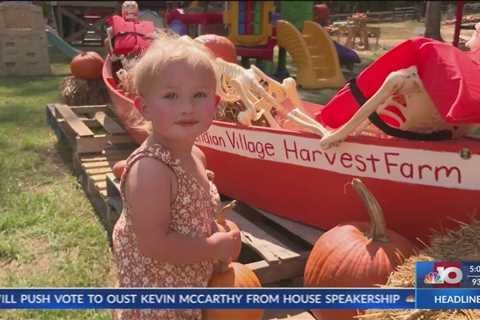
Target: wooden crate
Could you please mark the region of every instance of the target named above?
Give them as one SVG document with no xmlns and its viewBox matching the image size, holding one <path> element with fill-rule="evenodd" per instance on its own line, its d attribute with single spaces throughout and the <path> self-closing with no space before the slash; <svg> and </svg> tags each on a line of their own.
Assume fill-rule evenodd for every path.
<svg viewBox="0 0 480 320">
<path fill-rule="evenodd" d="M 4 76 L 7 75 L 23 76 L 38 75 L 47 75 L 51 73 L 48 52 L 47 37 L 44 30 L 39 31 L 26 29 L 8 29 L 4 30 L 0 30 L 0 75 Z"/>
<path fill-rule="evenodd" d="M 45 25 L 43 17 L 42 8 L 36 5 L 4 2 L 0 4 L 0 30 L 11 29 L 29 29 L 37 31 L 43 31 Z"/>
<path fill-rule="evenodd" d="M 53 104 L 46 107 L 47 121 L 61 143 L 72 149 L 72 161 L 74 170 L 86 194 L 96 211 L 98 216 L 108 233 L 110 225 L 107 218 L 106 189 L 106 175 L 112 172 L 113 165 L 118 161 L 126 159 L 136 146 L 123 129 L 110 114 L 109 106 L 104 105 L 72 107 L 64 105 Z M 100 132 L 94 135 L 93 131 Z"/>
<path fill-rule="evenodd" d="M 82 106 L 69 106 L 61 104 L 49 104 L 46 109 L 47 121 L 54 131 L 60 141 L 65 141 L 73 150 L 77 154 L 101 152 L 111 146 L 115 145 L 118 149 L 124 147 L 134 148 L 135 144 L 124 129 L 115 120 L 108 105 Z"/>
</svg>

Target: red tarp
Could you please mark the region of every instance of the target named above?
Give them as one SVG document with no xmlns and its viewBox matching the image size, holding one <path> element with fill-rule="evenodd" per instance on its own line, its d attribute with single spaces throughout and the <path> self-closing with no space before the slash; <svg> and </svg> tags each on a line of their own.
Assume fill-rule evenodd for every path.
<svg viewBox="0 0 480 320">
<path fill-rule="evenodd" d="M 480 50 L 465 52 L 451 45 L 427 38 L 420 37 L 405 41 L 390 50 L 380 57 L 359 74 L 356 80 L 358 87 L 366 99 L 370 98 L 381 86 L 386 78 L 391 72 L 413 66 L 417 67 L 420 78 L 438 110 L 446 121 L 452 123 L 471 123 L 480 122 Z M 347 84 L 329 102 L 321 112 L 315 118 L 329 127 L 336 128 L 347 122 L 360 107 L 351 93 L 349 84 Z"/>
</svg>

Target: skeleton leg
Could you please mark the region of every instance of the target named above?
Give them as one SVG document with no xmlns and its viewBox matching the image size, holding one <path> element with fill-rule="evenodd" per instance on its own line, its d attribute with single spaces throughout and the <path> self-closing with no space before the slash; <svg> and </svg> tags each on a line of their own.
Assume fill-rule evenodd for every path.
<svg viewBox="0 0 480 320">
<path fill-rule="evenodd" d="M 280 104 L 283 100 L 287 99 L 291 100 L 292 104 L 297 108 L 304 111 L 303 106 L 299 97 L 297 89 L 296 81 L 291 77 L 284 79 L 281 84 L 275 80 L 271 78 L 262 71 L 253 65 L 252 64 L 251 68 L 255 75 L 258 80 L 262 80 L 268 83 L 269 89 L 269 94 L 275 93 L 275 99 L 276 104 Z"/>
<path fill-rule="evenodd" d="M 222 75 L 218 77 L 217 86 L 217 93 L 223 101 L 227 102 L 232 103 L 239 100 L 239 96 L 237 94 L 230 92 L 229 87 L 228 81 L 226 80 L 224 75 Z"/>
<path fill-rule="evenodd" d="M 281 127 L 277 121 L 273 116 L 271 112 L 272 107 L 270 103 L 263 98 L 260 98 L 255 104 L 255 109 L 260 110 L 257 115 L 258 116 L 259 116 L 263 115 L 267 121 L 270 127 L 275 128 L 281 128 Z"/>
<path fill-rule="evenodd" d="M 330 132 L 321 139 L 320 143 L 321 149 L 327 149 L 333 145 L 343 140 L 359 126 L 364 121 L 368 118 L 371 113 L 377 110 L 380 105 L 383 105 L 386 100 L 403 86 L 408 75 L 404 70 L 393 72 L 388 76 L 380 88 L 354 115 L 350 120 L 337 130 Z"/>
<path fill-rule="evenodd" d="M 247 126 L 251 126 L 251 122 L 257 118 L 257 112 L 254 104 L 251 100 L 254 98 L 250 92 L 243 87 L 241 83 L 237 79 L 232 79 L 230 82 L 233 89 L 239 94 L 240 100 L 245 104 L 246 110 L 239 113 L 237 118 L 239 122 Z"/>
</svg>

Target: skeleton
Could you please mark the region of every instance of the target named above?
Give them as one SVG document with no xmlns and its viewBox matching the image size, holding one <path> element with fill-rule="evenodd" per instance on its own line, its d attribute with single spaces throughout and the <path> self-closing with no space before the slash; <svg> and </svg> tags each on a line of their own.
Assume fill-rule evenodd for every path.
<svg viewBox="0 0 480 320">
<path fill-rule="evenodd" d="M 323 136 L 320 142 L 321 147 L 325 149 L 338 144 L 362 125 L 368 124 L 368 118 L 374 111 L 381 115 L 385 115 L 395 120 L 399 124 L 397 128 L 402 130 L 411 131 L 418 133 L 429 133 L 442 130 L 450 130 L 455 136 L 464 135 L 470 126 L 464 125 L 456 126 L 448 123 L 442 118 L 424 87 L 422 81 L 418 76 L 416 66 L 408 67 L 391 73 L 385 80 L 383 84 L 377 92 L 369 99 L 365 103 L 354 115 L 351 119 L 338 129 L 329 132 Z M 395 107 L 401 116 L 387 109 L 388 105 Z"/>
<path fill-rule="evenodd" d="M 472 50 L 480 48 L 480 23 L 476 23 L 478 24 L 475 24 L 475 30 L 471 38 L 465 45 Z"/>
<path fill-rule="evenodd" d="M 374 112 L 389 117 L 398 123 L 397 129 L 419 133 L 430 133 L 445 130 L 451 131 L 454 137 L 465 135 L 471 127 L 470 125 L 455 125 L 447 123 L 442 117 L 425 89 L 415 66 L 393 72 L 388 76 L 380 88 L 354 115 L 351 119 L 338 129 L 326 128 L 306 113 L 302 108 L 302 104 L 297 92 L 295 80 L 287 78 L 281 84 L 270 78 L 253 65 L 250 69 L 245 69 L 237 65 L 216 58 L 216 67 L 218 75 L 220 97 L 226 101 L 233 102 L 240 100 L 245 104 L 246 110 L 238 114 L 238 122 L 248 126 L 253 121 L 264 115 L 271 127 L 281 127 L 271 113 L 272 108 L 276 108 L 305 129 L 317 133 L 322 136 L 320 143 L 321 149 L 327 149 L 338 144 L 350 135 L 362 132 L 369 124 L 368 117 Z M 290 99 L 295 108 L 289 112 L 280 104 L 287 99 Z M 393 106 L 401 116 L 389 109 Z"/>
<path fill-rule="evenodd" d="M 218 77 L 218 93 L 222 100 L 228 102 L 235 102 L 241 100 L 247 109 L 239 113 L 237 120 L 242 124 L 247 126 L 251 125 L 252 121 L 256 121 L 263 115 L 271 127 L 276 128 L 280 128 L 279 124 L 270 111 L 274 108 L 287 114 L 287 110 L 282 106 L 282 102 L 288 99 L 298 108 L 303 110 L 301 102 L 296 89 L 296 81 L 292 78 L 284 79 L 281 84 L 269 77 L 259 69 L 252 65 L 250 69 L 245 69 L 238 65 L 227 62 L 220 58 L 216 58 L 215 63 L 215 67 Z"/>
</svg>

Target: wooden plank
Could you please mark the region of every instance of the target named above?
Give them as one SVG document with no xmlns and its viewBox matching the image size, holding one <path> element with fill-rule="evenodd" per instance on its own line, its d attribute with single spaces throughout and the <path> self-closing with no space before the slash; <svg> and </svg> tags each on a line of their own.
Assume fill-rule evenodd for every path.
<svg viewBox="0 0 480 320">
<path fill-rule="evenodd" d="M 269 264 L 266 260 L 262 260 L 246 264 L 258 277 L 262 284 L 269 284 L 277 282 L 282 280 L 296 278 L 304 275 L 304 269 L 309 253 L 308 251 L 303 251 L 299 256 L 299 257 L 287 260 L 280 263 Z"/>
<path fill-rule="evenodd" d="M 100 152 L 107 147 L 109 143 L 116 144 L 130 144 L 132 141 L 130 137 L 126 134 L 122 135 L 110 136 L 101 134 L 91 137 L 78 137 L 76 143 L 76 149 L 78 153 Z"/>
<path fill-rule="evenodd" d="M 69 107 L 65 105 L 57 104 L 55 109 L 65 121 L 68 126 L 74 133 L 80 137 L 93 137 L 93 133 L 79 118 Z"/>
<path fill-rule="evenodd" d="M 96 183 L 96 182 L 100 182 L 104 181 L 106 183 L 106 173 L 94 174 L 88 174 L 86 173 L 90 179 Z M 105 190 L 106 188 L 106 184 L 105 185 Z"/>
<path fill-rule="evenodd" d="M 78 117 L 78 119 L 82 122 L 89 128 L 98 128 L 102 126 L 94 119 L 91 119 L 82 117 Z M 59 124 L 59 125 L 65 122 L 65 120 L 63 119 L 57 119 L 57 121 Z"/>
<path fill-rule="evenodd" d="M 55 9 L 56 19 L 57 25 L 56 23 L 57 30 L 60 36 L 61 37 L 63 38 L 65 36 L 63 28 L 63 16 L 58 7 L 56 8 Z"/>
<path fill-rule="evenodd" d="M 117 179 L 115 177 L 113 173 L 109 173 L 111 174 L 107 174 L 106 180 L 107 182 L 107 193 L 109 197 L 114 198 L 119 198 L 121 197 L 120 192 L 120 181 Z M 118 211 L 121 211 L 121 207 L 120 210 Z"/>
<path fill-rule="evenodd" d="M 227 219 L 230 219 L 237 224 L 242 232 L 242 242 L 250 245 L 254 251 L 255 251 L 265 258 L 268 263 L 278 263 L 284 260 L 299 256 L 299 254 L 287 248 L 287 245 L 283 243 L 278 239 L 269 234 L 259 227 L 245 218 L 240 214 L 234 210 L 228 213 Z"/>
<path fill-rule="evenodd" d="M 255 208 L 255 210 L 269 219 L 286 229 L 293 234 L 299 237 L 313 246 L 318 239 L 325 231 L 323 230 L 312 227 L 296 222 L 278 216 L 260 209 Z"/>
<path fill-rule="evenodd" d="M 106 161 L 100 161 L 96 162 L 83 162 L 81 163 L 81 167 L 84 169 L 94 168 L 109 167 L 110 167 L 110 162 Z"/>
<path fill-rule="evenodd" d="M 84 171 L 89 175 L 91 176 L 101 174 L 105 174 L 113 172 L 111 171 L 113 170 L 109 167 L 103 167 L 99 168 L 95 168 L 87 169 Z"/>
<path fill-rule="evenodd" d="M 105 147 L 105 146 L 109 141 L 108 137 L 104 135 L 98 136 L 99 135 L 92 137 L 77 137 L 76 142 L 76 152 L 80 154 L 81 153 L 86 153 L 101 152 Z"/>
<path fill-rule="evenodd" d="M 115 135 L 118 134 L 125 134 L 126 132 L 122 127 L 104 112 L 99 112 L 95 113 L 95 118 L 109 134 Z"/>
<path fill-rule="evenodd" d="M 95 182 L 95 186 L 97 189 L 98 190 L 105 190 L 106 192 L 106 181 L 105 180 L 101 181 Z"/>
<path fill-rule="evenodd" d="M 107 203 L 113 207 L 115 211 L 116 211 L 119 213 L 121 212 L 123 208 L 122 201 L 120 197 L 111 197 L 109 196 L 107 200 Z"/>
<path fill-rule="evenodd" d="M 106 161 L 115 163 L 122 160 L 126 159 L 126 157 L 118 156 L 114 156 L 96 155 L 94 154 L 90 157 L 92 158 L 82 158 L 82 162 L 86 162 L 85 163 L 89 162 L 93 162 Z"/>
<path fill-rule="evenodd" d="M 105 149 L 103 152 L 103 156 L 104 155 L 107 157 L 125 157 L 125 159 L 135 150 L 134 148 L 130 148 L 130 147 L 123 149 L 119 149 L 115 147 L 117 146 L 112 146 L 112 148 Z"/>
<path fill-rule="evenodd" d="M 60 7 L 57 9 L 61 12 L 60 13 L 66 16 L 78 24 L 83 25 L 81 26 L 86 27 L 87 25 L 86 21 L 83 20 L 72 13 L 67 9 L 65 9 L 61 7 Z"/>
<path fill-rule="evenodd" d="M 87 114 L 93 117 L 95 113 L 100 111 L 103 112 L 108 112 L 110 109 L 108 105 L 90 105 L 86 106 L 70 106 L 71 110 L 78 114 Z"/>
<path fill-rule="evenodd" d="M 106 161 L 108 160 L 106 156 L 101 154 L 88 154 L 86 155 L 82 155 L 81 161 L 83 162 L 81 163 L 88 162 L 93 162 Z"/>
</svg>

